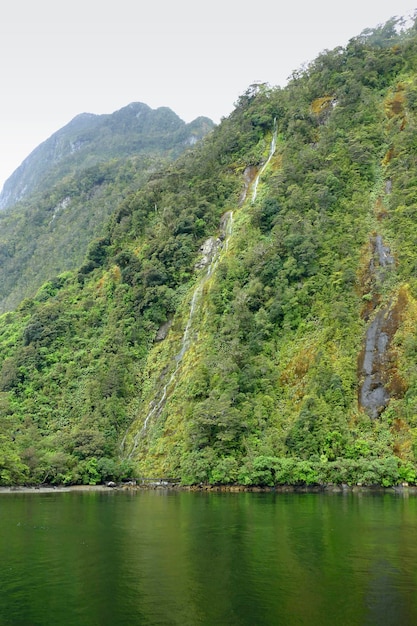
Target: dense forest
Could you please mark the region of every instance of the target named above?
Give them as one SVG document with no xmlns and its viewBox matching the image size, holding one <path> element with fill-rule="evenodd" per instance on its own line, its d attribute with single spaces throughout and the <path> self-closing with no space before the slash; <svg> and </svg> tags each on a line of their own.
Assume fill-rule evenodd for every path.
<svg viewBox="0 0 417 626">
<path fill-rule="evenodd" d="M 45 280 L 81 265 L 91 240 L 104 234 L 107 221 L 117 205 L 132 191 L 144 184 L 150 174 L 163 167 L 204 136 L 215 125 L 207 118 L 198 118 L 187 125 L 169 108 L 163 107 L 154 110 L 142 103 L 131 104 L 109 115 L 81 114 L 36 148 L 6 182 L 0 197 L 0 299 L 0 314 L 16 307 L 25 297 L 32 296 Z"/>
<path fill-rule="evenodd" d="M 144 476 L 172 477 L 186 483 L 258 485 L 348 483 L 392 485 L 417 482 L 417 127 L 417 28 L 394 19 L 353 39 L 344 47 L 324 52 L 308 66 L 294 73 L 285 89 L 255 83 L 241 95 L 232 114 L 194 146 L 116 202 L 102 235 L 92 240 L 79 269 L 51 276 L 36 293 L 0 317 L 0 478 L 2 483 L 92 483 Z"/>
</svg>

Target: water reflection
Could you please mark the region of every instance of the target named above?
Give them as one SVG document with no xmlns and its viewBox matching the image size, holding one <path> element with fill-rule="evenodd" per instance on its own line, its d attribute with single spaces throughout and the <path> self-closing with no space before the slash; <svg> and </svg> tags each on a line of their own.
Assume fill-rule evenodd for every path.
<svg viewBox="0 0 417 626">
<path fill-rule="evenodd" d="M 0 498 L 0 586 L 0 625 L 7 625 L 142 625 L 287 625 L 298 624 L 319 625 L 417 624 L 416 571 L 417 500 L 388 495 L 353 495 L 285 494 L 117 493 L 106 493 L 27 495 L 5 495 Z"/>
</svg>

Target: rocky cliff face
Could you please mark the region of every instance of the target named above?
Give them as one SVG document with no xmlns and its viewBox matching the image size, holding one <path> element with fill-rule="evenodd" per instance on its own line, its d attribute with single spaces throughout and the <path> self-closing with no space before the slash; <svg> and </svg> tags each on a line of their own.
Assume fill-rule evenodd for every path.
<svg viewBox="0 0 417 626">
<path fill-rule="evenodd" d="M 370 244 L 371 257 L 368 266 L 366 283 L 372 294 L 368 294 L 369 299 L 363 314 L 368 326 L 366 332 L 364 348 L 360 358 L 359 374 L 362 381 L 360 389 L 359 404 L 373 418 L 378 417 L 388 404 L 390 399 L 390 395 L 388 390 L 389 350 L 392 339 L 398 328 L 398 312 L 395 316 L 391 302 L 381 306 L 381 292 L 390 272 L 394 269 L 394 260 L 389 247 L 384 243 L 381 234 L 375 234 L 371 237 Z"/>
</svg>

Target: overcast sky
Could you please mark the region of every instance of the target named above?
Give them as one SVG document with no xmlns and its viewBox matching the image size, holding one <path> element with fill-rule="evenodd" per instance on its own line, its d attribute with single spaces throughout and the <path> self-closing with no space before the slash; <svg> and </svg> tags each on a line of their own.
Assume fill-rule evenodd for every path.
<svg viewBox="0 0 417 626">
<path fill-rule="evenodd" d="M 217 122 L 232 111 L 233 104 L 252 82 L 259 81 L 284 86 L 293 70 L 314 59 L 321 51 L 345 44 L 364 29 L 383 23 L 392 16 L 402 16 L 414 12 L 417 2 L 410 0 L 302 0 L 281 2 L 277 0 L 212 0 L 206 3 L 195 0 L 93 0 L 2 0 L 0 11 L 0 59 L 2 75 L 0 101 L 0 189 L 6 179 L 35 147 L 81 112 L 110 113 L 134 101 L 144 102 L 152 107 L 169 106 L 186 122 L 204 114 Z"/>
</svg>

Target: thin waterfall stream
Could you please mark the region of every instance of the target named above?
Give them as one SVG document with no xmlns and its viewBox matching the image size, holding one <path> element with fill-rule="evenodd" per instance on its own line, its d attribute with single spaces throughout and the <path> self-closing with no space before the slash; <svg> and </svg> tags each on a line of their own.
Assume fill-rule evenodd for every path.
<svg viewBox="0 0 417 626">
<path fill-rule="evenodd" d="M 131 458 L 136 449 L 140 439 L 145 433 L 147 429 L 149 421 L 155 416 L 159 416 L 165 404 L 170 387 L 175 384 L 182 361 L 191 344 L 191 337 L 192 325 L 196 309 L 202 293 L 205 284 L 212 274 L 218 262 L 221 250 L 227 251 L 228 247 L 229 239 L 232 234 L 233 226 L 233 211 L 229 211 L 223 215 L 220 226 L 221 231 L 223 236 L 223 240 L 211 237 L 201 246 L 202 260 L 196 265 L 196 269 L 207 268 L 202 277 L 198 282 L 194 290 L 191 300 L 187 322 L 182 336 L 180 349 L 174 358 L 175 362 L 175 367 L 169 378 L 163 387 L 158 401 L 155 397 L 150 403 L 148 411 L 142 426 L 137 432 L 133 439 L 133 446 L 127 458 Z M 123 449 L 126 437 L 121 444 Z"/>
<path fill-rule="evenodd" d="M 277 121 L 274 117 L 274 128 L 268 157 L 266 161 L 260 170 L 254 182 L 252 194 L 252 203 L 254 203 L 256 199 L 257 195 L 257 190 L 260 178 L 268 165 L 274 154 L 276 149 L 277 137 Z"/>
<path fill-rule="evenodd" d="M 182 336 L 180 349 L 174 358 L 175 362 L 175 367 L 167 381 L 162 388 L 158 399 L 158 394 L 149 404 L 148 411 L 142 426 L 136 433 L 133 439 L 133 444 L 128 458 L 132 457 L 139 443 L 140 438 L 145 434 L 151 419 L 159 416 L 165 405 L 170 387 L 175 384 L 184 357 L 190 347 L 193 321 L 196 309 L 202 294 L 205 283 L 209 279 L 216 267 L 222 250 L 227 251 L 233 228 L 233 211 L 228 211 L 222 217 L 220 227 L 222 239 L 211 237 L 201 246 L 202 260 L 194 266 L 197 270 L 206 269 L 195 288 L 191 300 L 187 322 Z M 252 194 L 252 203 L 256 200 L 258 184 L 262 175 L 275 153 L 277 140 L 277 121 L 275 117 L 273 132 L 268 157 L 254 180 Z M 238 205 L 243 206 L 250 183 L 253 179 L 250 171 L 245 180 L 245 188 Z M 124 449 L 127 433 L 121 442 L 121 449 Z"/>
</svg>

